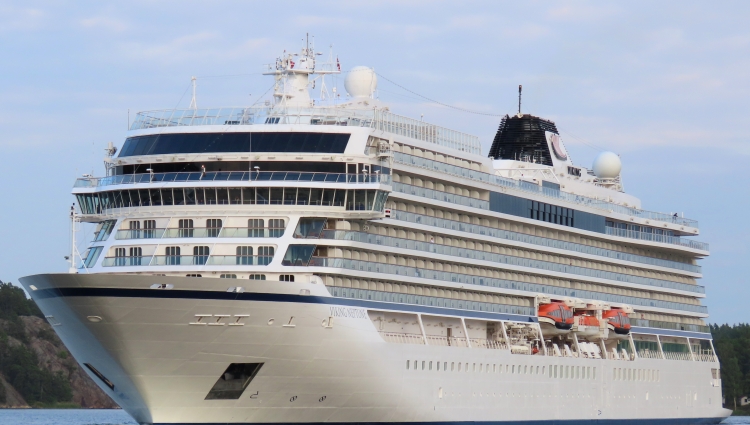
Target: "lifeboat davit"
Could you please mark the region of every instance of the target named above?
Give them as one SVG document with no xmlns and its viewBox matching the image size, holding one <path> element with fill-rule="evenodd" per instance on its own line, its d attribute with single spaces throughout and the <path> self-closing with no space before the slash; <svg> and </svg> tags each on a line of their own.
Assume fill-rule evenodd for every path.
<svg viewBox="0 0 750 425">
<path fill-rule="evenodd" d="M 554 336 L 569 333 L 574 323 L 573 312 L 564 302 L 552 302 L 539 305 L 538 314 L 539 323 L 545 336 Z"/>
<path fill-rule="evenodd" d="M 608 328 L 614 332 L 616 336 L 625 337 L 629 334 L 631 327 L 628 315 L 623 309 L 614 307 L 609 310 L 603 312 L 603 319 L 608 320 Z"/>
</svg>

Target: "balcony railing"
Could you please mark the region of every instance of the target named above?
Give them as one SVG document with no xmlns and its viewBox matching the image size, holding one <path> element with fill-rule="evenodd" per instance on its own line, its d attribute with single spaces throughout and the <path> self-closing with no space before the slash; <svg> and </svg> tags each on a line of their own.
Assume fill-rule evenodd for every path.
<svg viewBox="0 0 750 425">
<path fill-rule="evenodd" d="M 327 286 L 331 294 L 336 297 L 378 301 L 392 303 L 410 304 L 428 306 L 465 310 L 524 315 L 530 315 L 535 314 L 532 307 L 492 303 L 486 302 L 428 296 L 369 290 L 349 288 L 334 286 Z"/>
<path fill-rule="evenodd" d="M 630 317 L 631 326 L 678 330 L 684 331 L 706 333 L 710 333 L 710 327 L 702 325 L 687 324 L 663 321 L 640 319 Z"/>
<path fill-rule="evenodd" d="M 313 257 L 309 263 L 309 267 L 328 267 L 396 275 L 445 281 L 517 290 L 554 295 L 579 298 L 650 307 L 707 314 L 707 310 L 705 306 L 642 298 L 554 286 L 527 282 L 522 282 L 449 272 L 406 266 L 341 258 L 333 258 Z"/>
<path fill-rule="evenodd" d="M 678 269 L 700 273 L 700 266 L 672 261 L 642 256 L 580 244 L 535 236 L 489 227 L 450 220 L 397 210 L 392 210 L 391 218 L 418 224 L 488 236 L 526 243 L 596 255 L 622 260 Z M 708 244 L 698 242 L 704 245 L 708 251 Z"/>
<path fill-rule="evenodd" d="M 489 210 L 489 201 L 453 194 L 446 192 L 411 185 L 395 182 L 392 184 L 394 192 L 398 192 L 423 197 L 453 204 L 461 205 L 480 209 Z"/>
<path fill-rule="evenodd" d="M 147 266 L 151 263 L 152 256 L 134 256 L 130 257 L 107 257 L 102 260 L 102 266 L 107 267 L 114 267 L 137 266 Z"/>
<path fill-rule="evenodd" d="M 129 130 L 149 129 L 153 128 L 210 125 L 240 125 L 245 126 L 271 123 L 276 124 L 326 125 L 354 127 L 367 127 L 423 141 L 474 154 L 481 155 L 481 147 L 478 137 L 464 133 L 395 114 L 385 110 L 371 109 L 351 109 L 319 107 L 315 108 L 239 107 L 228 108 L 147 111 L 139 112 Z"/>
<path fill-rule="evenodd" d="M 185 172 L 142 174 L 127 174 L 104 177 L 90 177 L 78 178 L 74 184 L 76 188 L 110 186 L 114 185 L 177 182 L 235 181 L 279 181 L 325 183 L 357 183 L 364 184 L 377 183 L 389 185 L 392 177 L 388 174 L 357 174 L 335 173 L 266 171 L 235 171 L 233 172 Z"/>
<path fill-rule="evenodd" d="M 536 194 L 565 201 L 639 218 L 678 224 L 694 228 L 698 228 L 699 223 L 695 220 L 675 216 L 671 214 L 642 210 L 588 197 L 573 194 L 550 188 L 526 184 L 521 181 L 494 175 L 449 164 L 398 152 L 394 152 L 394 161 L 400 163 L 445 173 L 508 188 Z"/>
<path fill-rule="evenodd" d="M 606 226 L 604 232 L 608 235 L 656 242 L 684 246 L 689 248 L 708 251 L 710 246 L 706 243 L 680 237 L 664 235 L 659 235 L 651 233 L 634 231 Z"/>
<path fill-rule="evenodd" d="M 117 240 L 140 239 L 184 238 L 210 238 L 214 237 L 223 238 L 278 238 L 283 236 L 285 228 L 259 228 L 237 227 L 223 227 L 221 228 L 164 228 L 129 230 L 131 229 L 117 230 L 115 237 Z"/>
<path fill-rule="evenodd" d="M 345 240 L 373 244 L 445 255 L 457 258 L 463 258 L 517 266 L 541 269 L 541 270 L 580 275 L 590 277 L 678 290 L 704 294 L 706 289 L 702 286 L 613 272 L 532 259 L 450 246 L 429 242 L 424 242 L 366 233 L 338 230 L 323 230 L 320 237 L 324 239 Z"/>
<path fill-rule="evenodd" d="M 156 256 L 124 257 L 107 257 L 102 260 L 102 267 L 109 267 L 146 266 L 183 266 L 226 265 L 267 265 L 271 263 L 273 256 L 259 255 L 226 256 L 218 255 L 154 255 Z"/>
<path fill-rule="evenodd" d="M 256 256 L 248 255 L 235 256 L 229 255 L 213 255 L 207 260 L 207 265 L 269 265 L 273 259 L 273 256 L 255 255 Z"/>
</svg>

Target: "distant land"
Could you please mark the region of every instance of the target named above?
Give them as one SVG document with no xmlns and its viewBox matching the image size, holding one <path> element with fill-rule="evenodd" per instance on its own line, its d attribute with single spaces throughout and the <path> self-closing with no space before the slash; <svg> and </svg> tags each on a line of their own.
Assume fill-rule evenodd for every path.
<svg viewBox="0 0 750 425">
<path fill-rule="evenodd" d="M 57 336 L 34 302 L 27 298 L 22 288 L 0 282 L 0 408 L 119 408 L 116 404 L 97 386 L 81 368 Z"/>
</svg>

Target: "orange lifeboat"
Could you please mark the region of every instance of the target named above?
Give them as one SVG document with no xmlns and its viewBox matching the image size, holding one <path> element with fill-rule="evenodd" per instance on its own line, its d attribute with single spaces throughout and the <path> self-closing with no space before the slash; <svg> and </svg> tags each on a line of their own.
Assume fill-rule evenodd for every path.
<svg viewBox="0 0 750 425">
<path fill-rule="evenodd" d="M 543 331 L 547 335 L 557 335 L 570 332 L 574 322 L 573 316 L 573 312 L 565 303 L 554 301 L 553 302 L 539 305 L 538 314 L 539 321 Z"/>
<path fill-rule="evenodd" d="M 580 336 L 587 337 L 595 337 L 600 336 L 601 329 L 600 328 L 600 320 L 589 311 L 584 310 L 582 311 L 579 310 L 574 313 L 574 325 L 572 329 L 575 332 Z"/>
<path fill-rule="evenodd" d="M 623 309 L 614 307 L 609 310 L 603 312 L 603 319 L 608 320 L 608 328 L 614 332 L 619 335 L 628 335 L 631 327 L 628 315 Z"/>
</svg>

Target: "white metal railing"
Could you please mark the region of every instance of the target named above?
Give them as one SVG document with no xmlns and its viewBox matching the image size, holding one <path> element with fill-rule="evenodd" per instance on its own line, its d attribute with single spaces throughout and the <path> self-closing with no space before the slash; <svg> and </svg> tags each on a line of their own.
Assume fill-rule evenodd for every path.
<svg viewBox="0 0 750 425">
<path fill-rule="evenodd" d="M 335 257 L 312 257 L 309 267 L 325 267 L 346 269 L 438 280 L 525 291 L 554 295 L 575 297 L 642 306 L 664 308 L 673 310 L 688 311 L 700 313 L 707 313 L 707 307 L 702 305 L 696 305 L 622 295 L 599 292 L 541 284 L 508 280 L 481 276 L 400 265 L 366 261 Z"/>
<path fill-rule="evenodd" d="M 698 273 L 702 272 L 700 266 L 672 261 L 637 255 L 571 242 L 547 238 L 500 229 L 441 218 L 392 209 L 391 218 L 418 224 L 465 232 L 520 242 L 573 251 L 616 259 L 684 270 Z"/>
<path fill-rule="evenodd" d="M 691 353 L 687 352 L 664 352 L 664 355 L 666 359 L 671 360 L 682 360 L 693 361 Z"/>
<path fill-rule="evenodd" d="M 395 162 L 450 174 L 495 185 L 558 199 L 590 207 L 640 218 L 654 220 L 697 228 L 699 224 L 696 220 L 689 219 L 671 214 L 649 211 L 625 206 L 602 200 L 574 194 L 513 179 L 482 172 L 404 153 L 394 152 L 393 156 Z"/>
<path fill-rule="evenodd" d="M 637 352 L 637 354 L 639 358 L 652 359 L 662 359 L 661 353 L 659 351 L 647 350 L 641 350 Z"/>
<path fill-rule="evenodd" d="M 324 230 L 319 237 L 327 239 L 345 240 L 400 248 L 475 260 L 488 261 L 499 264 L 507 264 L 572 274 L 576 274 L 591 277 L 658 287 L 663 287 L 698 293 L 702 293 L 704 287 L 660 279 L 651 278 L 584 267 L 526 258 L 502 254 L 457 247 L 430 242 L 425 242 L 368 233 L 339 230 Z"/>
<path fill-rule="evenodd" d="M 427 335 L 427 340 L 429 345 L 442 346 L 465 347 L 469 347 L 465 338 L 452 337 L 431 335 Z"/>
<path fill-rule="evenodd" d="M 476 347 L 477 348 L 494 349 L 507 350 L 508 348 L 507 344 L 503 341 L 475 338 L 470 338 L 472 348 Z"/>
<path fill-rule="evenodd" d="M 386 342 L 392 343 L 407 344 L 417 344 L 424 345 L 425 343 L 423 336 L 419 334 L 398 333 L 392 332 L 382 332 L 378 332 Z"/>
<path fill-rule="evenodd" d="M 385 110 L 371 109 L 350 109 L 326 107 L 307 108 L 253 107 L 226 107 L 209 109 L 180 109 L 139 112 L 131 125 L 130 130 L 185 126 L 216 125 L 226 126 L 237 125 L 279 124 L 326 125 L 354 127 L 366 127 L 407 137 L 481 156 L 481 145 L 478 137 L 465 133 L 395 114 Z"/>
<path fill-rule="evenodd" d="M 695 359 L 696 361 L 707 362 L 718 362 L 718 360 L 714 354 L 710 352 L 708 353 L 698 353 L 694 354 Z"/>
</svg>

